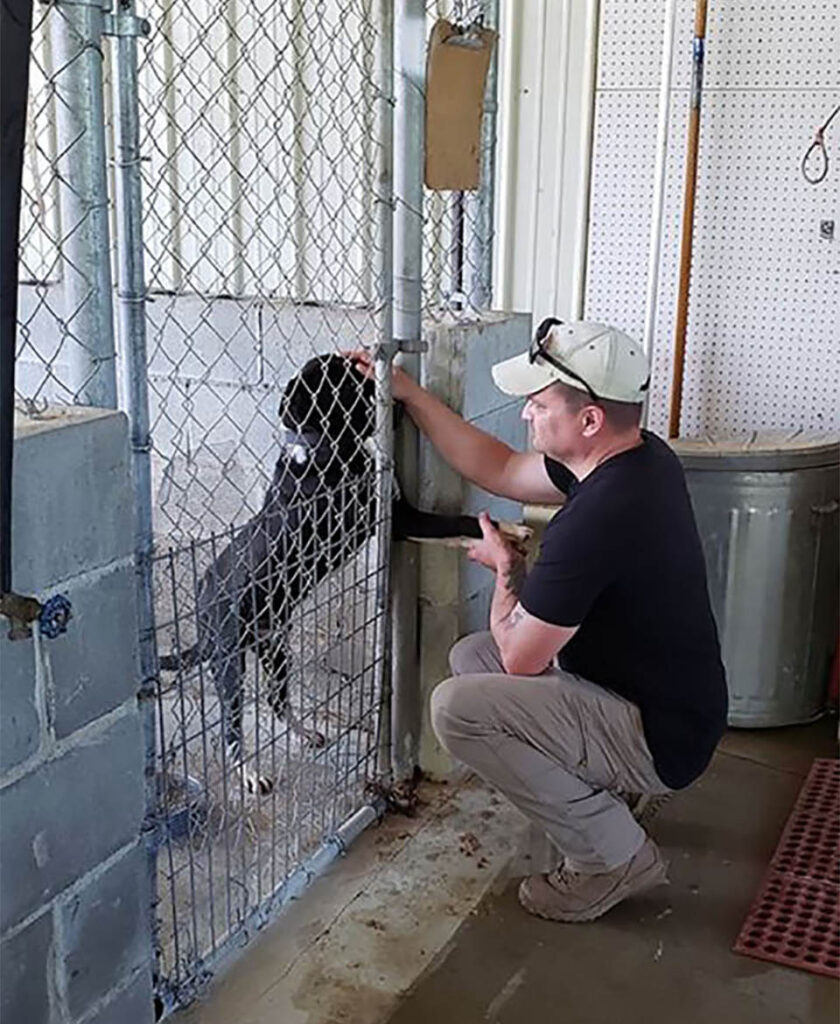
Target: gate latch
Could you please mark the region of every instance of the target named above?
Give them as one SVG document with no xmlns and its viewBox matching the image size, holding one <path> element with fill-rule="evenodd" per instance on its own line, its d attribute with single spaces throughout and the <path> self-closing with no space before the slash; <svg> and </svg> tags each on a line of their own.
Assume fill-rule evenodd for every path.
<svg viewBox="0 0 840 1024">
<path fill-rule="evenodd" d="M 140 17 L 128 11 L 119 10 L 116 14 L 105 13 L 104 18 L 103 34 L 118 37 L 142 37 L 149 36 L 151 32 L 151 25 L 148 19 Z"/>
</svg>

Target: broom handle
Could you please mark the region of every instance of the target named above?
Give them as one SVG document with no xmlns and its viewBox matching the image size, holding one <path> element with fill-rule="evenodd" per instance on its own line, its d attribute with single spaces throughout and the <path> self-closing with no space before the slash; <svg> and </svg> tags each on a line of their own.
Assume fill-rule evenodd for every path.
<svg viewBox="0 0 840 1024">
<path fill-rule="evenodd" d="M 669 439 L 679 437 L 688 313 L 699 139 L 706 25 L 707 19 L 707 0 L 697 0 L 695 11 L 695 33 L 693 47 L 692 78 L 685 179 L 678 295 L 676 317 L 673 373 L 669 427 Z"/>
</svg>

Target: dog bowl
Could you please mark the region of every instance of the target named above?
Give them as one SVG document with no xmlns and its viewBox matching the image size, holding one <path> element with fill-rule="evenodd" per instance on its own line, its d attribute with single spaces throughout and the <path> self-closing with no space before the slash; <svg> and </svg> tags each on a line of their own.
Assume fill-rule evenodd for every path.
<svg viewBox="0 0 840 1024">
<path fill-rule="evenodd" d="M 199 781 L 191 776 L 182 777 L 163 774 L 157 774 L 156 781 L 159 826 L 158 833 L 160 846 L 167 841 L 176 842 L 186 840 L 192 835 L 203 830 L 207 817 L 207 800 L 205 790 Z"/>
</svg>

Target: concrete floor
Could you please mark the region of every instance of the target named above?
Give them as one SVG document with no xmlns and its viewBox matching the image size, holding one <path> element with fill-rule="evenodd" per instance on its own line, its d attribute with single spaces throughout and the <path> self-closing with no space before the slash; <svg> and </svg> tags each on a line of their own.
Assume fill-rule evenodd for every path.
<svg viewBox="0 0 840 1024">
<path fill-rule="evenodd" d="M 269 931 L 184 1019 L 199 1024 L 513 1024 L 542 1020 L 578 1024 L 677 1022 L 681 1024 L 835 1024 L 840 1010 L 840 985 L 830 979 L 738 956 L 729 951 L 777 842 L 782 827 L 814 757 L 837 756 L 836 719 L 805 727 L 728 734 L 703 780 L 668 804 L 650 829 L 671 863 L 671 886 L 620 906 L 592 925 L 562 925 L 531 918 L 516 904 L 516 882 L 506 870 L 523 827 L 518 815 L 475 782 L 447 787 L 426 787 L 424 812 L 416 819 L 392 819 L 360 841 L 345 861 Z"/>
</svg>

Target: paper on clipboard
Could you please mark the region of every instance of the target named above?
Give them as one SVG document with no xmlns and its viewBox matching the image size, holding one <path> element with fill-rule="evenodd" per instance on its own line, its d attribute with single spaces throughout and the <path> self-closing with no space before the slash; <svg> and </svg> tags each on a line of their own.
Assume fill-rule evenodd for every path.
<svg viewBox="0 0 840 1024">
<path fill-rule="evenodd" d="M 474 26 L 465 30 L 443 19 L 439 19 L 431 30 L 427 56 L 426 93 L 425 185 L 434 190 L 469 190 L 478 188 L 480 181 L 480 147 L 481 125 L 486 77 L 497 33 L 491 29 Z"/>
</svg>

